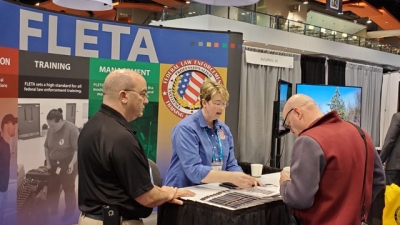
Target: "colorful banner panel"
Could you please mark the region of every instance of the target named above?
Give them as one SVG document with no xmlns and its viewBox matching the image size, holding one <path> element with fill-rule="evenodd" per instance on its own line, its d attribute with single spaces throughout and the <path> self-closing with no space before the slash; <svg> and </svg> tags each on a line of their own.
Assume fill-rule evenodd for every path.
<svg viewBox="0 0 400 225">
<path fill-rule="evenodd" d="M 226 85 L 230 64 L 240 65 L 239 61 L 232 61 L 232 54 L 241 57 L 241 33 L 232 39 L 233 33 L 174 29 L 118 23 L 110 21 L 99 21 L 25 7 L 0 0 L 0 48 L 0 106 L 0 120 L 6 120 L 7 129 L 2 127 L 2 135 L 0 141 L 0 221 L 4 224 L 11 225 L 15 224 L 32 225 L 74 224 L 78 222 L 79 210 L 77 204 L 77 170 L 74 164 L 71 176 L 65 173 L 65 164 L 73 164 L 72 157 L 64 162 L 52 159 L 52 154 L 75 144 L 77 140 L 67 135 L 56 135 L 52 126 L 59 123 L 54 119 L 54 115 L 61 115 L 63 127 L 67 123 L 71 132 L 80 131 L 92 115 L 96 113 L 102 103 L 104 78 L 111 72 L 118 69 L 124 69 L 136 71 L 146 79 L 149 101 L 145 108 L 143 117 L 131 122 L 136 134 L 148 157 L 157 163 L 163 177 L 167 171 L 172 151 L 171 142 L 171 131 L 180 120 L 201 109 L 198 97 L 201 84 L 207 80 L 217 81 Z M 240 70 L 235 67 L 229 74 L 237 74 Z"/>
<path fill-rule="evenodd" d="M 51 54 L 39 53 L 24 51 L 20 51 L 19 88 L 19 98 L 63 98 L 84 99 L 88 99 L 88 80 L 89 72 L 88 68 L 89 60 L 88 58 L 67 56 Z"/>
<path fill-rule="evenodd" d="M 162 101 L 159 105 L 159 132 L 157 158 L 158 159 L 157 163 L 161 171 L 162 176 L 165 177 L 167 170 L 169 166 L 172 153 L 171 132 L 175 125 L 182 119 L 194 113 L 200 109 L 199 93 L 201 85 L 204 81 L 209 80 L 226 84 L 227 70 L 226 68 L 214 68 L 210 63 L 195 59 L 187 59 L 172 65 L 161 65 L 161 71 L 160 81 L 161 85 L 160 98 Z M 221 117 L 222 122 L 225 116 L 224 113 Z"/>
<path fill-rule="evenodd" d="M 17 175 L 18 168 L 17 164 L 17 154 L 18 125 L 17 121 L 18 113 L 18 72 L 19 60 L 18 55 L 19 51 L 15 49 L 0 47 L 0 120 L 1 124 L 0 129 L 0 224 L 16 224 L 17 198 L 17 191 L 18 187 L 22 181 Z"/>
<path fill-rule="evenodd" d="M 53 224 L 74 223 L 80 214 L 77 205 L 77 168 L 75 163 L 71 174 L 67 173 L 67 168 L 72 161 L 72 155 L 61 160 L 52 158 L 56 153 L 70 149 L 77 145 L 79 131 L 88 120 L 88 99 L 89 65 L 90 59 L 86 58 L 26 51 L 19 51 L 18 121 L 18 167 L 22 168 L 25 176 L 24 181 L 18 188 L 17 203 L 17 220 L 18 224 Z M 33 207 L 37 204 L 42 204 L 41 208 Z M 33 185 L 38 186 L 31 191 Z M 56 128 L 60 124 L 60 129 Z"/>
<path fill-rule="evenodd" d="M 18 98 L 18 74 L 19 60 L 18 56 L 19 52 L 17 49 L 12 49 L 8 48 L 0 47 L 0 98 Z"/>
</svg>

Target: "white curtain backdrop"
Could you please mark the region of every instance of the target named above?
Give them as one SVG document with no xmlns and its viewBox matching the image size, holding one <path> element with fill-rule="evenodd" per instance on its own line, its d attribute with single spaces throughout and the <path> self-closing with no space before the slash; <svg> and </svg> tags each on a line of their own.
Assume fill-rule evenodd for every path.
<svg viewBox="0 0 400 225">
<path fill-rule="evenodd" d="M 362 87 L 362 96 L 361 123 L 361 127 L 369 133 L 372 138 L 374 142 L 375 146 L 380 146 L 380 122 L 381 98 L 381 94 L 383 78 L 383 68 L 347 62 L 345 80 L 346 78 L 346 86 L 358 86 Z"/>
<path fill-rule="evenodd" d="M 296 83 L 301 83 L 301 55 L 275 51 L 245 46 L 244 45 L 243 50 L 242 71 L 240 93 L 239 114 L 238 145 L 235 149 L 235 154 L 239 162 L 243 162 L 269 164 L 271 149 L 272 123 L 273 101 L 276 100 L 277 92 L 277 84 L 280 79 L 293 83 L 292 93 L 296 94 Z M 246 63 L 245 52 L 246 50 L 255 52 L 271 54 L 294 57 L 294 66 L 292 69 L 288 68 L 276 67 L 252 64 Z M 283 152 L 281 159 L 281 167 L 290 166 L 291 151 L 293 143 L 296 137 L 292 134 L 288 134 L 281 139 L 281 152 Z"/>
<path fill-rule="evenodd" d="M 380 132 L 380 147 L 384 146 L 383 145 L 384 139 L 388 130 L 393 114 L 397 112 L 399 99 L 399 91 L 400 75 L 399 71 L 394 73 L 383 74 L 382 94 L 381 111 L 381 118 L 380 125 L 381 123 Z"/>
</svg>

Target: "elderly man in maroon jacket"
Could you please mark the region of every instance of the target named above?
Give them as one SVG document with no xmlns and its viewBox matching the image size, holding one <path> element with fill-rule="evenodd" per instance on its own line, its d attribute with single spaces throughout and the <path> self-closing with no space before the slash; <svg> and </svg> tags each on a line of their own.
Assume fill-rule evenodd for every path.
<svg viewBox="0 0 400 225">
<path fill-rule="evenodd" d="M 337 112 L 333 111 L 324 115 L 311 98 L 305 95 L 294 95 L 287 102 L 283 110 L 285 117 L 284 124 L 294 133 L 298 136 L 294 144 L 292 153 L 290 179 L 282 171 L 280 181 L 280 191 L 283 201 L 293 209 L 294 216 L 304 224 L 329 225 L 360 224 L 363 218 L 367 217 L 371 202 L 385 185 L 385 176 L 381 161 L 370 136 L 365 133 L 368 152 L 367 156 L 364 141 L 356 127 L 340 118 Z M 365 187 L 364 184 L 364 173 L 365 175 Z"/>
</svg>

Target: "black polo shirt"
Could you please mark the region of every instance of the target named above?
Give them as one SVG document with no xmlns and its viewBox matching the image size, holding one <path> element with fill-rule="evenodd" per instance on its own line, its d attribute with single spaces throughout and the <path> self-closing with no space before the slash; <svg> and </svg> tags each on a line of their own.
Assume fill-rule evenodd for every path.
<svg viewBox="0 0 400 225">
<path fill-rule="evenodd" d="M 119 207 L 120 214 L 127 219 L 147 218 L 152 213 L 152 208 L 148 208 L 139 204 L 135 199 L 153 188 L 150 177 L 148 160 L 134 132 L 124 117 L 119 113 L 113 109 L 103 104 L 98 112 L 86 123 L 81 132 L 78 141 L 78 168 L 79 176 L 78 197 L 79 209 L 83 212 L 98 215 L 102 214 L 102 205 L 115 205 Z"/>
</svg>

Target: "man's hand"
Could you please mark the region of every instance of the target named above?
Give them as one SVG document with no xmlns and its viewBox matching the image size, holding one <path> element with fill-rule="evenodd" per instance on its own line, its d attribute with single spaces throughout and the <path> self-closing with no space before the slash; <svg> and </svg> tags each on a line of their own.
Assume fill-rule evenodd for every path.
<svg viewBox="0 0 400 225">
<path fill-rule="evenodd" d="M 280 174 L 281 175 L 280 178 L 279 182 L 281 186 L 285 181 L 287 181 L 292 180 L 285 174 L 286 173 L 282 170 Z"/>
<path fill-rule="evenodd" d="M 246 188 L 259 185 L 260 187 L 262 184 L 254 178 L 242 172 L 230 172 L 229 176 L 230 178 L 230 182 L 234 184 L 240 188 Z"/>
<path fill-rule="evenodd" d="M 173 200 L 175 195 L 176 195 L 178 188 L 171 187 L 167 186 L 162 186 L 161 189 L 168 194 L 168 201 L 169 201 Z"/>
<path fill-rule="evenodd" d="M 185 197 L 194 197 L 196 194 L 193 192 L 189 190 L 179 188 L 176 193 L 174 198 Z"/>
<path fill-rule="evenodd" d="M 169 201 L 169 203 L 181 205 L 183 205 L 183 201 L 177 198 L 184 197 L 192 197 L 196 195 L 195 193 L 189 190 L 183 189 L 178 189 L 173 199 Z"/>
<path fill-rule="evenodd" d="M 72 174 L 73 170 L 73 167 L 74 165 L 70 163 L 67 171 L 68 174 Z"/>
</svg>

